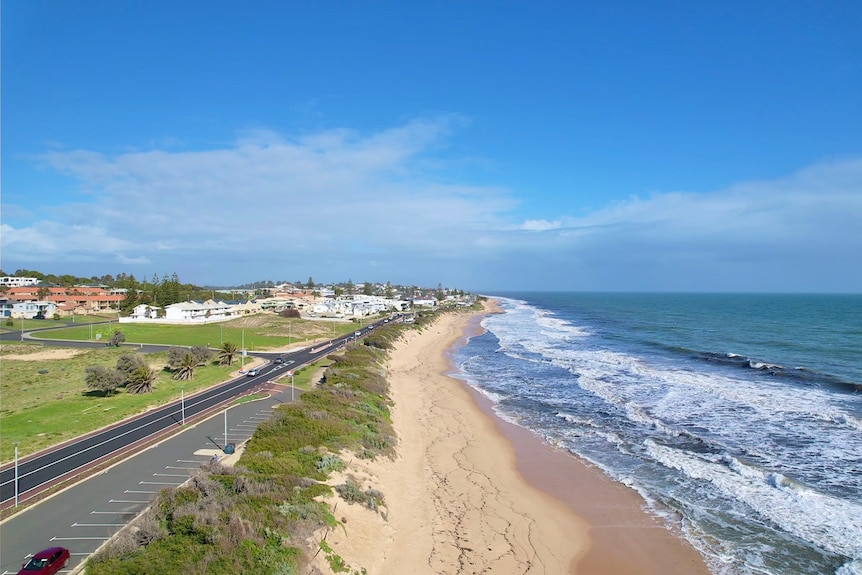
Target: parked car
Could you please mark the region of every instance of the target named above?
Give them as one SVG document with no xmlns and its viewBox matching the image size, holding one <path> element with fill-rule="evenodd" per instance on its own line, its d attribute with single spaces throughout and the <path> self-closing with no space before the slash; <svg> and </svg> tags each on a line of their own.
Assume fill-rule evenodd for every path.
<svg viewBox="0 0 862 575">
<path fill-rule="evenodd" d="M 67 565 L 70 558 L 70 554 L 69 550 L 62 547 L 52 547 L 43 550 L 35 554 L 27 563 L 22 565 L 22 569 L 18 573 L 18 575 L 53 575 L 57 573 Z"/>
<path fill-rule="evenodd" d="M 260 370 L 258 369 L 250 369 L 247 373 L 246 375 L 250 377 L 258 375 L 260 372 Z"/>
</svg>

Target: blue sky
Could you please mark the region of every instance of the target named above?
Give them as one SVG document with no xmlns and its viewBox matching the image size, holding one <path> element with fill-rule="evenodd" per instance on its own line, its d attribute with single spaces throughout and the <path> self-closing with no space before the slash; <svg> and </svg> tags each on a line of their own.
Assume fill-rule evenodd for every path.
<svg viewBox="0 0 862 575">
<path fill-rule="evenodd" d="M 661 291 L 862 292 L 862 4 L 857 1 L 597 2 L 293 2 L 4 0 L 2 15 L 2 268 L 86 276 L 133 272 L 139 279 L 176 272 L 184 283 L 231 285 L 266 279 L 405 283 L 483 291 L 530 289 Z"/>
</svg>

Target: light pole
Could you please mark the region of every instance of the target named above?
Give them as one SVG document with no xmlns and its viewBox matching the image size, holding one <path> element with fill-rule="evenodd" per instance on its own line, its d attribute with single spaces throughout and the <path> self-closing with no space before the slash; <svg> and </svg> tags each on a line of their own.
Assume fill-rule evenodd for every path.
<svg viewBox="0 0 862 575">
<path fill-rule="evenodd" d="M 184 397 L 184 388 L 181 388 L 181 410 L 182 426 L 185 426 L 185 418 Z"/>
<path fill-rule="evenodd" d="M 21 319 L 21 340 L 23 343 L 24 339 L 24 317 L 22 314 Z"/>
<path fill-rule="evenodd" d="M 219 325 L 220 331 L 220 346 L 223 346 L 223 326 L 221 325 Z"/>
<path fill-rule="evenodd" d="M 224 414 L 224 447 L 226 448 L 228 443 L 228 439 L 227 435 L 228 433 L 227 418 L 227 409 L 225 409 Z"/>
<path fill-rule="evenodd" d="M 15 442 L 14 461 L 14 504 L 16 508 L 18 507 L 19 489 L 18 461 L 18 442 Z"/>
<path fill-rule="evenodd" d="M 240 373 L 244 372 L 244 359 L 245 355 L 244 336 L 244 327 L 242 331 L 241 348 L 241 368 Z"/>
</svg>

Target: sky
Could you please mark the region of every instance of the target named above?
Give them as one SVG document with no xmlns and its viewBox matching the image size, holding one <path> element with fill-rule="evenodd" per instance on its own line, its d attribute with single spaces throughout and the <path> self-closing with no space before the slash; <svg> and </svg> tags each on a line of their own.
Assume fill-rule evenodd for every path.
<svg viewBox="0 0 862 575">
<path fill-rule="evenodd" d="M 88 277 L 124 273 L 143 279 L 176 273 L 183 283 L 226 287 L 259 281 L 374 282 L 452 288 L 484 293 L 520 290 L 750 292 L 862 292 L 862 6 L 858 0 L 795 1 L 457 1 L 435 2 L 227 1 L 3 0 L 0 10 L 2 187 L 0 198 L 0 267 Z"/>
</svg>

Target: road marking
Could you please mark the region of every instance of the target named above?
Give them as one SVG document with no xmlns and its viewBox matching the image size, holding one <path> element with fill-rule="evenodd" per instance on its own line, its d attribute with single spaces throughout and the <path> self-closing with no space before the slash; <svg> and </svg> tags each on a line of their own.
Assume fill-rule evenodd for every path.
<svg viewBox="0 0 862 575">
<path fill-rule="evenodd" d="M 206 463 L 206 461 L 202 459 L 203 460 L 177 460 L 178 463 Z"/>
<path fill-rule="evenodd" d="M 111 538 L 106 536 L 104 537 L 53 537 L 48 541 L 62 541 L 83 540 L 96 540 L 105 541 Z"/>
<path fill-rule="evenodd" d="M 177 477 L 188 478 L 188 474 L 171 474 L 153 473 L 153 476 L 158 477 Z"/>
<path fill-rule="evenodd" d="M 137 512 L 135 511 L 97 511 L 93 510 L 95 511 L 91 511 L 91 514 L 119 514 L 123 515 L 126 514 L 137 514 Z"/>
<path fill-rule="evenodd" d="M 178 486 L 182 484 L 180 482 L 180 484 L 172 482 L 158 482 L 140 481 L 139 484 L 142 485 L 165 485 Z"/>
<path fill-rule="evenodd" d="M 130 490 L 125 490 L 124 493 L 146 494 L 154 494 L 159 493 L 156 491 L 150 491 Z"/>
<path fill-rule="evenodd" d="M 70 526 L 73 527 L 121 527 L 126 525 L 126 523 L 107 524 L 91 523 L 75 523 Z"/>
<path fill-rule="evenodd" d="M 108 503 L 131 503 L 144 504 L 148 504 L 149 502 L 150 501 L 129 500 L 118 500 L 112 499 L 108 501 L 110 502 Z"/>
</svg>

